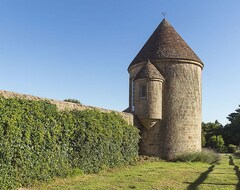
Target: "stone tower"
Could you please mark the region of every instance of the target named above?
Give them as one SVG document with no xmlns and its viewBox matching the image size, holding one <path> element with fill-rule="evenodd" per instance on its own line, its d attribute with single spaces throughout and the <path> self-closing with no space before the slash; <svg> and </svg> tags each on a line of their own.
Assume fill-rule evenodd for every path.
<svg viewBox="0 0 240 190">
<path fill-rule="evenodd" d="M 133 113 L 135 117 L 135 124 L 140 130 L 141 135 L 140 146 L 140 153 L 144 155 L 155 156 L 169 160 L 182 153 L 201 150 L 201 77 L 201 72 L 203 68 L 203 63 L 169 23 L 165 18 L 159 25 L 133 60 L 128 69 L 130 75 L 129 86 L 129 106 L 128 111 Z"/>
</svg>

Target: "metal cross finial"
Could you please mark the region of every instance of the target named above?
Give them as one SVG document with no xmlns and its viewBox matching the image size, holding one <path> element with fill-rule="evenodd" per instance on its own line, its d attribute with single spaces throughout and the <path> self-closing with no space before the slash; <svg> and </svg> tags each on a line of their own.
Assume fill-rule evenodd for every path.
<svg viewBox="0 0 240 190">
<path fill-rule="evenodd" d="M 167 13 L 166 12 L 162 12 L 162 14 L 165 20 Z"/>
</svg>

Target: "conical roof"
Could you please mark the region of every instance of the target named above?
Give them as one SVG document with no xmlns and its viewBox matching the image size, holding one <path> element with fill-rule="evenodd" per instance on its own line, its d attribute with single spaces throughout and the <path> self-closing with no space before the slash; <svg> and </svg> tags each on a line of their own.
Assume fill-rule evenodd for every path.
<svg viewBox="0 0 240 190">
<path fill-rule="evenodd" d="M 202 63 L 202 62 L 194 52 L 181 37 L 166 19 L 163 19 L 162 21 L 156 29 L 142 48 L 135 58 L 134 58 L 129 67 L 130 67 L 138 63 L 143 62 L 148 60 L 153 61 L 164 59 L 174 58 L 175 59 L 184 59 L 196 61 Z"/>
<path fill-rule="evenodd" d="M 153 64 L 148 60 L 148 61 L 141 69 L 136 76 L 134 80 L 146 78 L 151 79 L 160 79 L 164 80 L 163 76 L 161 74 Z"/>
</svg>

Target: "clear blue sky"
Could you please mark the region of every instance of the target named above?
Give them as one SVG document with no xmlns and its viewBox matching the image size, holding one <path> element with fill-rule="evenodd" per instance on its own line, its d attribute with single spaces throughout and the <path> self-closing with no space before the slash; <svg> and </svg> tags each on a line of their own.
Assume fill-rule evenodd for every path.
<svg viewBox="0 0 240 190">
<path fill-rule="evenodd" d="M 161 12 L 167 12 L 167 19 L 202 60 L 205 65 L 203 72 L 203 122 L 219 120 L 223 124 L 227 123 L 226 116 L 237 108 L 240 103 L 240 90 L 239 86 L 240 76 L 240 0 L 227 1 L 223 0 L 203 0 L 199 1 L 181 0 L 77 0 L 0 0 L 0 89 L 5 90 L 62 100 L 66 98 L 74 98 L 80 100 L 83 104 L 121 111 L 128 107 L 128 76 L 127 67 L 151 34 L 163 18 Z"/>
</svg>

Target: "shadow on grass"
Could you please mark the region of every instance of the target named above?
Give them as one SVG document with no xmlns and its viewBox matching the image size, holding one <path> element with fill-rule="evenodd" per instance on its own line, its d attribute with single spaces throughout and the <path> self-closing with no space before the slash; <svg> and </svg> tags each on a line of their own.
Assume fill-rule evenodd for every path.
<svg viewBox="0 0 240 190">
<path fill-rule="evenodd" d="M 232 156 L 229 156 L 229 165 L 234 165 L 233 159 Z"/>
<path fill-rule="evenodd" d="M 235 173 L 238 179 L 238 184 L 236 186 L 236 190 L 240 190 L 240 175 L 239 166 L 235 165 L 234 169 L 236 173 Z"/>
<path fill-rule="evenodd" d="M 229 165 L 233 165 L 234 166 L 235 174 L 236 175 L 238 179 L 238 183 L 236 185 L 236 190 L 240 190 L 240 175 L 239 166 L 235 165 L 233 160 L 232 156 L 229 156 Z"/>
<path fill-rule="evenodd" d="M 192 183 L 188 186 L 187 190 L 196 190 L 200 184 L 202 184 L 207 178 L 210 172 L 212 172 L 215 166 L 216 165 L 211 165 L 208 169 L 208 170 L 204 172 L 200 175 L 198 179 L 197 179 Z"/>
</svg>

